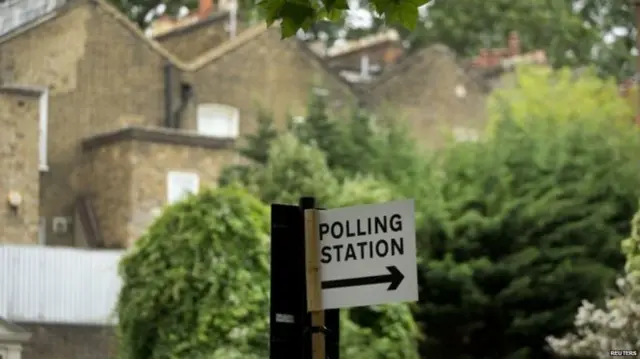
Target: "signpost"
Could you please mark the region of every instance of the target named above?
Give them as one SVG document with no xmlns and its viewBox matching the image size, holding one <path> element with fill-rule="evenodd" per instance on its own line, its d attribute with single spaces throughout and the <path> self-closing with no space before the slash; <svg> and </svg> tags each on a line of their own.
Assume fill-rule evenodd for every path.
<svg viewBox="0 0 640 359">
<path fill-rule="evenodd" d="M 270 359 L 285 359 L 290 358 L 311 359 L 312 341 L 313 332 L 312 317 L 308 310 L 307 300 L 305 238 L 304 210 L 314 208 L 316 203 L 313 198 L 302 198 L 299 206 L 276 204 L 271 204 L 271 278 L 270 313 Z M 339 359 L 340 311 L 335 310 L 324 310 L 325 355 L 330 359 Z"/>
<path fill-rule="evenodd" d="M 270 359 L 282 359 L 293 357 L 304 359 L 339 359 L 339 308 L 344 308 L 410 301 L 416 301 L 418 297 L 414 207 L 413 200 L 396 201 L 377 205 L 365 205 L 326 210 L 315 209 L 314 198 L 301 198 L 301 206 L 272 205 L 271 281 L 270 350 Z"/>
<path fill-rule="evenodd" d="M 416 301 L 418 297 L 414 204 L 412 200 L 404 200 L 375 205 L 365 205 L 318 211 L 319 226 L 318 224 L 322 287 L 322 303 L 324 309 L 344 308 L 400 302 Z"/>
</svg>

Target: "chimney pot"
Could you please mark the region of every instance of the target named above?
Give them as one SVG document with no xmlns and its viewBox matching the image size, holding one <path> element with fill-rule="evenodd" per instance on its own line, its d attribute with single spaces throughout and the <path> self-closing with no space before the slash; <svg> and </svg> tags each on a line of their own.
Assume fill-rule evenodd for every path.
<svg viewBox="0 0 640 359">
<path fill-rule="evenodd" d="M 516 56 L 520 55 L 520 41 L 518 33 L 515 31 L 511 31 L 509 34 L 508 40 L 508 44 L 509 56 Z"/>
<path fill-rule="evenodd" d="M 385 65 L 390 65 L 396 63 L 402 54 L 403 50 L 399 48 L 395 47 L 391 47 L 384 52 L 383 59 Z"/>
<path fill-rule="evenodd" d="M 213 8 L 213 0 L 199 0 L 198 15 L 200 17 L 206 17 L 212 12 Z"/>
<path fill-rule="evenodd" d="M 489 50 L 488 59 L 488 65 L 489 67 L 493 67 L 499 65 L 501 60 L 501 56 L 499 49 L 491 49 Z"/>
<path fill-rule="evenodd" d="M 487 49 L 482 47 L 479 51 L 479 55 L 473 60 L 473 66 L 483 68 L 488 66 L 489 54 Z"/>
</svg>

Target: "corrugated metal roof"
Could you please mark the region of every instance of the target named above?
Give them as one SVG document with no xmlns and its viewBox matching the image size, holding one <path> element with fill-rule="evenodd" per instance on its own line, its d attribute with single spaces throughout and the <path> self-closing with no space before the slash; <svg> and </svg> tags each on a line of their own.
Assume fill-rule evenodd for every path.
<svg viewBox="0 0 640 359">
<path fill-rule="evenodd" d="M 15 322 L 27 322 L 73 324 L 88 324 L 101 325 L 115 323 L 114 308 L 121 283 L 117 273 L 117 265 L 124 252 L 109 250 L 90 250 L 71 248 L 4 245 L 0 247 L 0 316 Z"/>
</svg>

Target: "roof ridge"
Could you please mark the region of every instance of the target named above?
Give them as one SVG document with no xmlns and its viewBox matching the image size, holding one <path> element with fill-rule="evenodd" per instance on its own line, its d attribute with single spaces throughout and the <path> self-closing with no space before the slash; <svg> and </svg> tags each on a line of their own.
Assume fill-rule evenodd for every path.
<svg viewBox="0 0 640 359">
<path fill-rule="evenodd" d="M 61 14 L 66 12 L 84 3 L 95 4 L 101 9 L 131 32 L 140 40 L 144 43 L 148 45 L 151 49 L 177 67 L 181 69 L 186 69 L 189 67 L 166 49 L 158 42 L 146 36 L 142 30 L 134 23 L 114 6 L 105 0 L 76 0 L 74 1 L 68 1 L 66 4 L 36 20 L 15 29 L 1 36 L 0 37 L 0 43 L 6 42 L 31 30 L 43 24 L 56 18 Z"/>
<path fill-rule="evenodd" d="M 388 70 L 383 72 L 377 79 L 370 83 L 367 90 L 371 91 L 388 81 L 404 69 L 413 66 L 424 54 L 436 51 L 450 55 L 459 67 L 460 66 L 458 58 L 451 48 L 441 43 L 434 43 L 419 50 L 413 53 L 408 54 L 402 59 Z"/>
<path fill-rule="evenodd" d="M 213 11 L 209 16 L 201 17 L 197 14 L 189 14 L 183 19 L 172 20 L 175 26 L 168 29 L 157 34 L 152 34 L 151 38 L 157 41 L 164 40 L 184 33 L 202 26 L 205 26 L 218 21 L 228 18 L 229 14 L 228 10 Z M 163 21 L 160 19 L 151 20 L 150 27 L 152 27 L 154 22 Z M 179 22 L 183 20 L 183 24 Z"/>
<path fill-rule="evenodd" d="M 235 37 L 226 41 L 225 41 L 200 55 L 186 65 L 185 71 L 196 71 L 236 49 L 253 39 L 266 32 L 270 27 L 263 23 L 249 28 L 241 32 Z"/>
<path fill-rule="evenodd" d="M 100 6 L 104 10 L 117 21 L 150 47 L 153 50 L 177 67 L 181 69 L 187 69 L 188 65 L 183 62 L 159 43 L 155 40 L 146 36 L 142 30 L 117 8 L 105 0 L 88 0 L 89 2 L 93 2 Z"/>
</svg>

